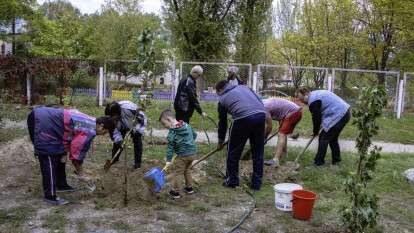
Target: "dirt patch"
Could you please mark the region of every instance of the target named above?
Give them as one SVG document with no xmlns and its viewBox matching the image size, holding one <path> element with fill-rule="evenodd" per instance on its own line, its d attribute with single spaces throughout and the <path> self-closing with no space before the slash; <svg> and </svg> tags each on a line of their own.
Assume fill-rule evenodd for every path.
<svg viewBox="0 0 414 233">
<path fill-rule="evenodd" d="M 288 162 L 276 168 L 268 166 L 264 166 L 264 173 L 263 182 L 268 182 L 273 184 L 285 182 L 298 183 L 299 181 L 298 177 L 298 173 L 296 164 Z M 245 160 L 241 160 L 240 163 L 240 175 L 243 179 L 248 180 L 249 180 L 253 171 L 252 162 L 252 161 Z"/>
</svg>

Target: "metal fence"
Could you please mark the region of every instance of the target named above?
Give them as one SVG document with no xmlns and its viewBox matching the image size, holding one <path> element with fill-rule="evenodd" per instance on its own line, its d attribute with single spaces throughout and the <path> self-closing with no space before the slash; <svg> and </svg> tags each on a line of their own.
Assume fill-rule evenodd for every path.
<svg viewBox="0 0 414 233">
<path fill-rule="evenodd" d="M 399 89 L 400 72 L 396 71 L 382 71 L 370 70 L 352 69 L 332 68 L 333 88 L 333 92 L 342 98 L 352 106 L 355 104 L 362 88 L 373 85 L 379 85 L 384 86 L 387 93 L 388 100 L 388 104 L 385 110 L 389 112 L 398 114 L 398 105 L 400 102 L 398 97 Z"/>
<path fill-rule="evenodd" d="M 43 58 L 22 58 L 10 56 L 0 57 L 0 97 L 3 102 L 8 102 L 34 104 L 69 104 L 74 106 L 104 104 L 105 101 L 138 98 L 149 93 L 154 99 L 173 102 L 179 80 L 189 74 L 193 66 L 198 65 L 203 66 L 204 74 L 198 83 L 200 101 L 217 101 L 218 97 L 213 87 L 217 81 L 227 78 L 227 67 L 232 66 L 239 67 L 239 77 L 261 96 L 293 96 L 296 88 L 303 86 L 313 89 L 326 89 L 334 92 L 353 106 L 362 88 L 372 85 L 383 85 L 387 92 L 389 105 L 385 108 L 387 112 L 395 113 L 398 118 L 403 114 L 414 114 L 414 73 L 405 73 L 402 79 L 399 71 L 382 71 L 354 69 L 294 66 L 271 64 L 257 64 L 257 72 L 252 73 L 252 64 L 221 62 L 181 62 L 177 70 L 175 62 L 170 61 L 157 63 L 149 79 L 140 71 L 139 62 L 134 60 L 108 60 L 104 62 L 90 60 Z"/>
<path fill-rule="evenodd" d="M 203 69 L 203 74 L 202 78 L 198 82 L 198 87 L 202 92 L 201 96 L 204 93 L 215 93 L 214 87 L 216 83 L 220 80 L 227 79 L 227 68 L 231 66 L 235 66 L 239 69 L 238 74 L 239 78 L 244 81 L 250 85 L 252 78 L 252 64 L 237 63 L 215 62 L 190 62 L 186 61 L 180 63 L 180 79 L 186 77 L 190 72 L 192 67 L 196 65 L 200 65 Z"/>
<path fill-rule="evenodd" d="M 403 103 L 402 104 L 402 112 L 406 115 L 413 115 L 414 113 L 414 73 L 405 72 L 403 78 L 403 88 L 404 90 L 402 99 Z"/>
<path fill-rule="evenodd" d="M 281 65 L 259 64 L 257 67 L 257 81 L 254 81 L 254 90 L 259 94 L 263 96 L 293 96 L 295 90 L 299 87 L 304 86 L 310 88 L 311 90 L 316 89 L 328 89 L 328 81 L 329 68 L 313 67 L 293 66 Z"/>
</svg>

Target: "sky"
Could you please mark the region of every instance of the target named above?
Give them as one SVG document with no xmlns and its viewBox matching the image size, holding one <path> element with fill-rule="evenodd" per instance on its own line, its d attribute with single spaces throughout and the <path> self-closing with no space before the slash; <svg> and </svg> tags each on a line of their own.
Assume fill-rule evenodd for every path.
<svg viewBox="0 0 414 233">
<path fill-rule="evenodd" d="M 76 7 L 79 8 L 82 13 L 93 13 L 100 9 L 100 6 L 106 1 L 104 0 L 67 0 L 70 2 Z M 161 5 L 162 0 L 143 0 L 142 7 L 144 12 L 149 13 L 161 14 Z M 41 4 L 48 0 L 37 0 L 38 3 Z"/>
</svg>

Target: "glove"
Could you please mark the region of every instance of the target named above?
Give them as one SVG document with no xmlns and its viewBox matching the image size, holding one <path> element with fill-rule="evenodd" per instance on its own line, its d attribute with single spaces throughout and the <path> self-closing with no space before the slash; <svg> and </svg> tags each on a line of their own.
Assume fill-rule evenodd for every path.
<svg viewBox="0 0 414 233">
<path fill-rule="evenodd" d="M 202 113 L 202 117 L 207 117 L 207 113 L 203 112 Z"/>
</svg>

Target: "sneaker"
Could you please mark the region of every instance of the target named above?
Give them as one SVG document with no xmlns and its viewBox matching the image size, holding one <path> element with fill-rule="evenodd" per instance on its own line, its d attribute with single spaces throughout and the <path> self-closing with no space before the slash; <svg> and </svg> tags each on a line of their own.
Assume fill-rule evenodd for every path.
<svg viewBox="0 0 414 233">
<path fill-rule="evenodd" d="M 58 193 L 65 192 L 75 192 L 76 190 L 76 189 L 69 185 L 66 185 L 66 186 L 59 188 L 61 187 L 57 187 L 57 191 Z"/>
<path fill-rule="evenodd" d="M 180 193 L 178 192 L 176 192 L 172 190 L 169 192 L 170 197 L 173 199 L 180 199 L 181 197 Z"/>
<path fill-rule="evenodd" d="M 69 204 L 69 201 L 66 200 L 58 197 L 54 199 L 50 199 L 44 198 L 44 200 L 45 202 L 51 205 L 60 206 L 64 205 Z"/>
<path fill-rule="evenodd" d="M 138 169 L 142 166 L 139 164 L 134 164 L 133 167 L 133 169 Z"/>
<path fill-rule="evenodd" d="M 185 193 L 190 194 L 194 194 L 195 192 L 193 188 L 191 187 L 185 187 L 184 190 Z"/>
<path fill-rule="evenodd" d="M 280 165 L 278 160 L 272 159 L 270 160 L 268 160 L 264 161 L 264 165 L 274 167 L 279 167 L 279 165 Z"/>
</svg>

